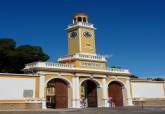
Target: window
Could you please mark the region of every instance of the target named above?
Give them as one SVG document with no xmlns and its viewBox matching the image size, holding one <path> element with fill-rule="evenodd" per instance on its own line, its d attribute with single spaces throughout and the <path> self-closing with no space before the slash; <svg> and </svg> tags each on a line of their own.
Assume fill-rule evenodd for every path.
<svg viewBox="0 0 165 114">
<path fill-rule="evenodd" d="M 86 22 L 86 18 L 84 16 L 83 21 L 84 22 Z"/>
<path fill-rule="evenodd" d="M 76 22 L 76 18 L 74 18 L 74 22 Z"/>
<path fill-rule="evenodd" d="M 33 90 L 24 90 L 23 95 L 24 98 L 32 98 L 33 96 Z"/>
<path fill-rule="evenodd" d="M 80 17 L 78 17 L 78 22 L 81 22 L 82 20 L 82 18 Z"/>
<path fill-rule="evenodd" d="M 55 96 L 55 87 L 50 87 L 48 88 L 47 89 L 47 96 Z"/>
</svg>

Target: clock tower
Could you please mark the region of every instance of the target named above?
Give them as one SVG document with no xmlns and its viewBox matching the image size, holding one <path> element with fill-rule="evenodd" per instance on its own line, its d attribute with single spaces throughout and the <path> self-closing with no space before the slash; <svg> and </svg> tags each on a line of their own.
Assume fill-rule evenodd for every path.
<svg viewBox="0 0 165 114">
<path fill-rule="evenodd" d="M 103 70 L 106 69 L 106 59 L 104 56 L 98 55 L 96 54 L 95 41 L 95 28 L 92 24 L 88 22 L 88 17 L 86 14 L 82 13 L 77 13 L 71 18 L 73 19 L 73 23 L 67 26 L 68 38 L 68 54 L 67 56 L 61 57 L 58 60 L 58 62 L 65 64 L 70 64 L 74 65 L 75 68 L 86 69 L 99 69 Z"/>
<path fill-rule="evenodd" d="M 68 33 L 68 55 L 72 55 L 77 53 L 88 54 L 94 54 L 94 55 L 96 54 L 95 41 L 95 35 L 94 33 L 95 29 L 93 25 L 88 22 L 88 16 L 86 14 L 82 13 L 75 13 L 77 14 L 73 15 L 72 20 L 73 18 L 73 23 L 69 25 L 68 25 L 67 29 Z"/>
</svg>

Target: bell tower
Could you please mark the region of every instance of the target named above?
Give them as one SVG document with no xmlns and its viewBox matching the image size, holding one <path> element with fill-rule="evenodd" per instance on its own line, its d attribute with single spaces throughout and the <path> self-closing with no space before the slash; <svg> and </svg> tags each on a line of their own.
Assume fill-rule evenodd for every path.
<svg viewBox="0 0 165 114">
<path fill-rule="evenodd" d="M 73 18 L 73 23 L 69 25 L 68 25 L 67 29 L 68 33 L 68 55 L 73 55 L 77 53 L 88 54 L 94 54 L 94 55 L 96 54 L 95 41 L 95 36 L 94 31 L 95 33 L 95 29 L 93 25 L 94 24 L 89 23 L 88 20 L 88 16 L 84 13 L 75 13 L 77 14 L 73 15 L 72 20 Z"/>
<path fill-rule="evenodd" d="M 67 26 L 68 38 L 68 55 L 63 57 L 58 58 L 58 62 L 65 64 L 70 64 L 74 65 L 75 68 L 88 69 L 99 69 L 103 70 L 106 69 L 106 59 L 104 56 L 98 55 L 96 54 L 95 41 L 95 29 L 93 25 L 94 24 L 89 23 L 89 19 L 87 15 L 84 13 L 77 13 L 72 17 L 73 21 L 72 24 L 71 24 Z"/>
</svg>

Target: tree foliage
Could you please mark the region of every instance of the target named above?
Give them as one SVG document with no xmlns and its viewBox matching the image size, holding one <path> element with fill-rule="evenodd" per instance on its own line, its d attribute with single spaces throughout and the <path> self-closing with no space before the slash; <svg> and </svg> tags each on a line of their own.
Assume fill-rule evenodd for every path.
<svg viewBox="0 0 165 114">
<path fill-rule="evenodd" d="M 120 69 L 123 67 L 117 66 L 113 66 L 115 65 L 111 66 L 111 68 L 115 68 Z"/>
<path fill-rule="evenodd" d="M 165 81 L 165 79 L 163 78 L 158 77 L 153 79 L 155 81 Z"/>
<path fill-rule="evenodd" d="M 22 73 L 22 69 L 25 67 L 25 64 L 37 61 L 47 61 L 49 58 L 49 56 L 43 52 L 42 48 L 39 46 L 23 45 L 16 47 L 16 43 L 14 39 L 2 38 L 0 40 L 0 72 L 3 73 Z"/>
<path fill-rule="evenodd" d="M 147 80 L 158 81 L 165 81 L 165 79 L 160 77 L 153 78 L 149 77 L 148 76 Z"/>
<path fill-rule="evenodd" d="M 139 78 L 139 77 L 135 75 L 131 75 L 130 78 Z"/>
</svg>

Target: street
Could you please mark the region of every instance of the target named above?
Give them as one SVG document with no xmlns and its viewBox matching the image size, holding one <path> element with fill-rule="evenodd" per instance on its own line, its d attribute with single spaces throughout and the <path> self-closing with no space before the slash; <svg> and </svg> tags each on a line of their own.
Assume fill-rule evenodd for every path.
<svg viewBox="0 0 165 114">
<path fill-rule="evenodd" d="M 0 111 L 0 114 L 165 114 L 165 108 L 163 107 L 144 107 L 144 109 L 142 109 L 139 107 L 121 107 L 117 108 L 94 108 L 78 109 L 58 109 L 54 110 L 50 109 L 46 110 L 28 110 L 8 111 L 4 110 L 6 111 Z"/>
</svg>

